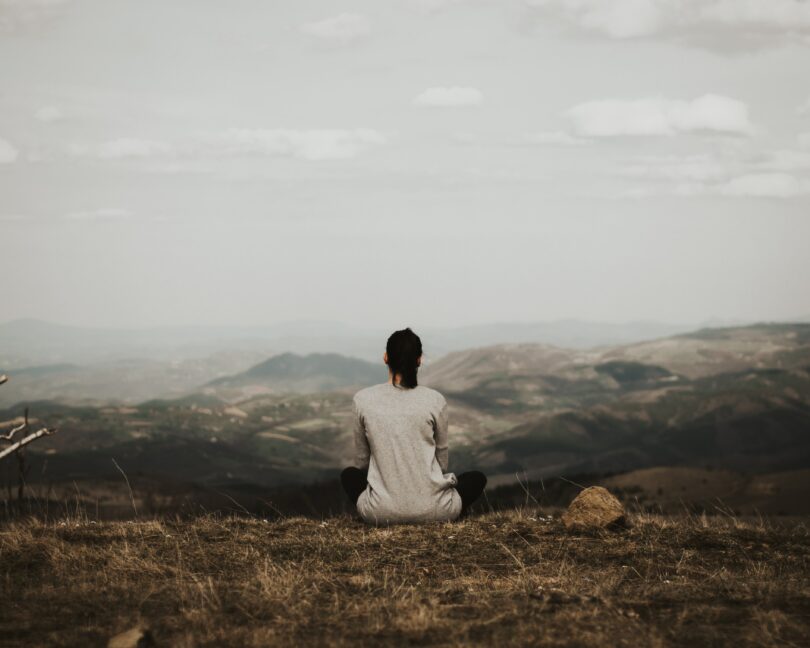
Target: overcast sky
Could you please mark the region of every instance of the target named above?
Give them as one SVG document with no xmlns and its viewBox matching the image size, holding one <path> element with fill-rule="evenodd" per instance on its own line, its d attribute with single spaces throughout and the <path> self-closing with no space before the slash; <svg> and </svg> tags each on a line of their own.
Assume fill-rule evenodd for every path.
<svg viewBox="0 0 810 648">
<path fill-rule="evenodd" d="M 805 0 L 389 0 L 320 0 L 172 0 L 0 0 L 0 321 L 27 316 L 80 325 L 257 324 L 303 318 L 392 327 L 576 318 L 614 322 L 639 319 L 689 323 L 710 319 L 788 319 L 810 315 L 810 3 Z"/>
</svg>

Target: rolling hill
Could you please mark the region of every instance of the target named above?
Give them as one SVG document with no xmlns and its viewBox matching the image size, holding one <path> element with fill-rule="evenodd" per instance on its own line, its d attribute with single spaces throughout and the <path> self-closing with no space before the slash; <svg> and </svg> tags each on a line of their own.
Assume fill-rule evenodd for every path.
<svg viewBox="0 0 810 648">
<path fill-rule="evenodd" d="M 303 356 L 287 352 L 272 357 L 236 375 L 218 378 L 206 384 L 202 389 L 203 393 L 240 397 L 258 393 L 313 393 L 344 389 L 357 388 L 379 382 L 385 382 L 388 378 L 387 368 L 381 362 L 376 364 L 335 353 L 314 353 Z"/>
<path fill-rule="evenodd" d="M 110 402 L 132 405 L 153 398 L 178 398 L 196 391 L 201 384 L 210 380 L 212 376 L 226 376 L 242 371 L 267 355 L 252 351 L 231 350 L 219 352 L 200 358 L 173 359 L 125 358 L 84 365 L 65 363 L 18 368 L 0 366 L 0 374 L 7 374 L 12 378 L 0 391 L 0 406 L 9 407 L 17 403 L 48 399 L 66 404 L 87 403 L 102 406 Z"/>
<path fill-rule="evenodd" d="M 536 480 L 575 474 L 614 474 L 666 466 L 731 471 L 737 474 L 769 474 L 810 469 L 810 324 L 780 324 L 702 331 L 645 343 L 581 351 L 534 344 L 505 344 L 452 353 L 423 367 L 419 382 L 441 390 L 450 404 L 451 470 L 478 469 L 488 472 L 491 487 L 514 483 L 516 478 Z M 179 398 L 152 400 L 136 404 L 76 405 L 48 401 L 30 402 L 32 415 L 61 431 L 30 448 L 31 480 L 88 482 L 98 478 L 121 480 L 112 458 L 125 470 L 145 478 L 176 481 L 219 489 L 257 492 L 287 483 L 307 483 L 332 476 L 352 459 L 351 398 L 354 388 L 386 380 L 385 367 L 335 354 L 279 354 L 242 372 L 212 381 L 202 390 Z M 22 411 L 16 408 L 0 411 L 0 430 L 10 427 Z"/>
</svg>

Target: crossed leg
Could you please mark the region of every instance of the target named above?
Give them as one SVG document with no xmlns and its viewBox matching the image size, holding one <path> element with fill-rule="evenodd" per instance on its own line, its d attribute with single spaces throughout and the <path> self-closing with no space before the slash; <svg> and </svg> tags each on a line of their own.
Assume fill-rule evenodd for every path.
<svg viewBox="0 0 810 648">
<path fill-rule="evenodd" d="M 344 490 L 347 494 L 351 501 L 355 505 L 360 494 L 366 489 L 367 483 L 367 470 L 362 470 L 355 467 L 351 466 L 344 469 L 341 474 L 341 482 Z"/>
<path fill-rule="evenodd" d="M 483 492 L 487 482 L 486 476 L 481 471 L 468 471 L 456 476 L 458 481 L 456 488 L 461 496 L 462 502 L 462 508 L 460 517 L 466 516 L 469 506 L 479 498 Z"/>
</svg>

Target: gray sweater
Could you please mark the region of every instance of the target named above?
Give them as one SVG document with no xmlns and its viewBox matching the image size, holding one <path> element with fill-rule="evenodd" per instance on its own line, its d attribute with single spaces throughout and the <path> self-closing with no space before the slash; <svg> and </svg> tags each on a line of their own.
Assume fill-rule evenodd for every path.
<svg viewBox="0 0 810 648">
<path fill-rule="evenodd" d="M 448 471 L 448 424 L 447 401 L 437 390 L 421 385 L 411 389 L 387 383 L 381 383 L 358 391 L 353 398 L 355 463 L 358 468 L 368 467 L 368 485 L 357 500 L 357 511 L 366 522 L 374 524 L 451 520 L 459 517 L 462 502 L 459 493 L 454 487 L 457 483 L 456 475 Z"/>
</svg>

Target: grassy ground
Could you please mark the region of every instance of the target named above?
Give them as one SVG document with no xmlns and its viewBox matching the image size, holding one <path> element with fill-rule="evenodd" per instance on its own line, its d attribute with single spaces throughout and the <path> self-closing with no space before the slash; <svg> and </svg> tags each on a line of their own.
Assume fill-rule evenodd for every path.
<svg viewBox="0 0 810 648">
<path fill-rule="evenodd" d="M 347 645 L 480 645 L 661 646 L 677 645 L 806 646 L 810 632 L 810 531 L 804 522 L 741 521 L 732 517 L 634 517 L 631 530 L 594 535 L 567 534 L 558 519 L 545 518 L 533 507 L 513 511 L 489 513 L 458 522 L 373 529 L 348 516 L 320 520 L 293 518 L 271 522 L 247 518 L 203 517 L 191 520 L 98 523 L 79 517 L 58 522 L 19 521 L 0 527 L 0 643 L 4 646 L 61 645 L 104 645 L 109 637 L 140 622 L 148 624 L 158 645 L 186 646 Z"/>
</svg>

